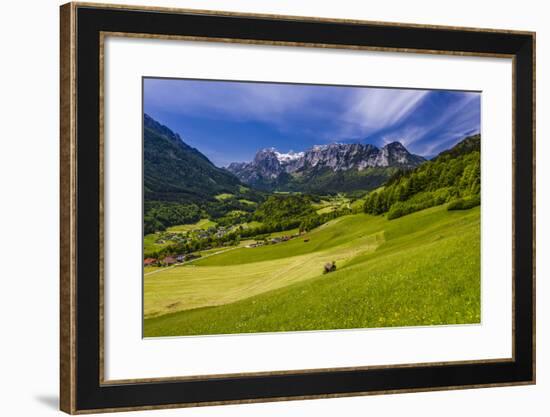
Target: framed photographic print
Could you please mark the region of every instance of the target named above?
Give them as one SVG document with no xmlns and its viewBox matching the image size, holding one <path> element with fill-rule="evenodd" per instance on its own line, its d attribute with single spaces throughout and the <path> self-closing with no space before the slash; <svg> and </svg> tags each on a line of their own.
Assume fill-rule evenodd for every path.
<svg viewBox="0 0 550 417">
<path fill-rule="evenodd" d="M 100 412 L 530 384 L 535 382 L 535 273 L 534 269 L 535 33 L 527 32 L 142 7 L 70 3 L 61 7 L 61 409 L 69 413 Z"/>
</svg>

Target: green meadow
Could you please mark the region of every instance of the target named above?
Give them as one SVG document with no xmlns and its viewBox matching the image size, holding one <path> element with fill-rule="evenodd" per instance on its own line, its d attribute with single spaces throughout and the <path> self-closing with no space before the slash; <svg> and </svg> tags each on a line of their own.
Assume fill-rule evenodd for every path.
<svg viewBox="0 0 550 417">
<path fill-rule="evenodd" d="M 230 193 L 222 193 L 215 196 L 215 198 L 219 201 L 228 200 L 226 199 L 231 199 L 234 195 Z"/>
<path fill-rule="evenodd" d="M 159 241 L 159 237 L 160 235 L 156 233 L 152 233 L 144 236 L 144 240 L 143 243 L 144 247 L 144 251 L 146 252 L 157 249 L 161 249 L 165 247 L 169 246 L 170 242 L 165 241 L 162 243 L 156 243 Z"/>
<path fill-rule="evenodd" d="M 205 230 L 211 227 L 215 227 L 217 223 L 211 220 L 207 219 L 202 219 L 197 222 L 193 224 L 186 224 L 174 226 L 167 228 L 167 231 L 172 232 L 185 232 L 195 230 Z"/>
<path fill-rule="evenodd" d="M 339 209 L 346 208 L 350 208 L 351 206 L 350 199 L 346 197 L 342 194 L 337 194 L 339 195 L 334 196 L 329 199 L 324 199 L 319 202 L 311 205 L 316 209 L 316 214 L 323 214 L 330 213 Z"/>
<path fill-rule="evenodd" d="M 338 217 L 290 241 L 256 247 L 239 246 L 220 249 L 190 263 L 146 274 L 144 280 L 144 333 L 145 337 L 289 331 L 480 323 L 480 207 L 449 212 L 445 204 L 394 219 L 361 213 Z M 336 261 L 337 271 L 323 275 L 324 263 Z M 278 235 L 291 234 L 296 231 L 286 231 Z"/>
</svg>

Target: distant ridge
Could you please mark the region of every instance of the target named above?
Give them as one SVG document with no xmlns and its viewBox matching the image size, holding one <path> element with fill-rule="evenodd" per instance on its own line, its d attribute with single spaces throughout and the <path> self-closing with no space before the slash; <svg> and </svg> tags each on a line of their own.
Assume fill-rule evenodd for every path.
<svg viewBox="0 0 550 417">
<path fill-rule="evenodd" d="M 480 151 L 481 142 L 481 138 L 480 134 L 476 134 L 467 137 L 462 140 L 455 145 L 451 148 L 446 150 L 439 153 L 435 159 L 447 155 L 452 157 L 456 157 L 473 151 Z"/>
</svg>

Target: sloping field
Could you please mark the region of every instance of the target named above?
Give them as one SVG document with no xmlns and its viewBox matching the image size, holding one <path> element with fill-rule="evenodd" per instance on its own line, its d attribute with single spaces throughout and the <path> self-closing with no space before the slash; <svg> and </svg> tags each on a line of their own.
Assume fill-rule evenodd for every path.
<svg viewBox="0 0 550 417">
<path fill-rule="evenodd" d="M 382 232 L 387 221 L 381 217 L 362 214 L 342 217 L 332 220 L 302 236 L 280 244 L 264 246 L 252 249 L 240 249 L 218 256 L 198 261 L 195 265 L 206 266 L 218 266 L 239 265 L 283 258 L 328 250 L 342 245 L 355 246 L 354 241 L 369 235 Z M 297 230 L 274 233 L 270 236 L 275 236 L 296 233 Z M 323 268 L 321 264 L 319 271 Z"/>
<path fill-rule="evenodd" d="M 479 208 L 450 212 L 442 205 L 390 221 L 362 214 L 346 216 L 327 223 L 304 236 L 284 243 L 262 247 L 237 249 L 199 261 L 193 266 L 174 268 L 145 278 L 145 336 L 217 334 L 443 324 L 478 323 L 480 319 L 480 255 Z M 322 275 L 323 263 L 335 260 L 338 271 Z"/>
<path fill-rule="evenodd" d="M 320 275 L 325 263 L 334 261 L 341 266 L 360 254 L 371 252 L 384 240 L 381 232 L 355 239 L 354 245 L 341 245 L 335 248 L 272 260 L 267 260 L 239 265 L 221 266 L 197 266 L 198 262 L 165 270 L 145 277 L 144 313 L 146 318 L 175 311 L 227 304 Z M 217 258 L 242 250 L 236 248 L 212 257 Z M 251 253 L 260 248 L 244 248 L 243 251 Z M 207 258 L 200 262 L 205 262 L 211 258 Z"/>
<path fill-rule="evenodd" d="M 208 219 L 202 219 L 194 224 L 188 224 L 173 226 L 168 228 L 167 231 L 172 232 L 185 232 L 193 230 L 205 230 L 211 227 L 215 227 L 216 223 Z"/>
</svg>

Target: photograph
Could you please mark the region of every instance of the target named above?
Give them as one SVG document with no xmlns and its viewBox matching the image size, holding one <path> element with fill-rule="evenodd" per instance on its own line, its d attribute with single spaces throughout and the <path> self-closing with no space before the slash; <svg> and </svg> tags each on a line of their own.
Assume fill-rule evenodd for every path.
<svg viewBox="0 0 550 417">
<path fill-rule="evenodd" d="M 184 336 L 474 324 L 481 323 L 481 287 L 480 216 L 481 194 L 481 91 L 470 91 L 143 77 L 143 337 Z"/>
</svg>

